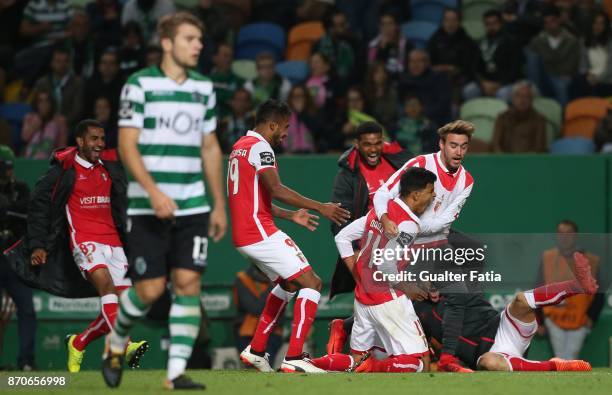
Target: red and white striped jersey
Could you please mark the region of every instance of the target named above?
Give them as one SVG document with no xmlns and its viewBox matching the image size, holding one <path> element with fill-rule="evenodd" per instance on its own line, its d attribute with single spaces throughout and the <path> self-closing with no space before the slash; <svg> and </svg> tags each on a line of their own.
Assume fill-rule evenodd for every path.
<svg viewBox="0 0 612 395">
<path fill-rule="evenodd" d="M 374 205 L 378 219 L 387 211 L 387 202 L 399 196 L 401 175 L 411 167 L 420 167 L 432 171 L 437 177 L 434 187 L 436 197 L 424 213 L 420 216 L 421 226 L 421 231 L 415 243 L 420 244 L 426 244 L 442 242 L 446 241 L 451 225 L 458 217 L 461 210 L 472 190 L 474 180 L 468 171 L 462 166 L 454 173 L 448 171 L 441 157 L 441 152 L 418 156 L 410 160 L 394 173 L 376 193 L 374 197 Z"/>
<path fill-rule="evenodd" d="M 392 239 L 386 237 L 374 210 L 370 210 L 366 215 L 356 220 L 344 228 L 336 235 L 335 240 L 341 259 L 354 255 L 352 242 L 360 239 L 360 252 L 355 264 L 355 274 L 356 280 L 355 297 L 361 304 L 370 305 L 376 305 L 385 303 L 403 294 L 400 290 L 394 290 L 389 282 L 379 281 L 373 272 L 378 271 L 389 274 L 396 274 L 409 262 L 399 261 L 395 259 L 386 260 L 378 266 L 374 261 L 376 250 L 383 251 L 389 249 L 394 251 L 397 246 L 409 248 L 415 240 L 419 230 L 419 219 L 401 199 L 397 198 L 388 203 L 388 216 L 398 225 L 399 235 Z"/>
<path fill-rule="evenodd" d="M 101 163 L 93 164 L 83 159 L 77 154 L 74 161 L 75 181 L 72 192 L 66 205 L 66 211 L 69 228 L 71 250 L 82 243 L 87 242 L 94 242 L 115 247 L 122 245 L 112 216 L 111 203 L 111 193 L 112 181 L 107 171 Z"/>
<path fill-rule="evenodd" d="M 266 239 L 279 230 L 274 223 L 271 208 L 272 201 L 271 196 L 259 179 L 261 172 L 277 168 L 274 152 L 269 143 L 259 134 L 253 131 L 248 131 L 246 135 L 240 138 L 234 145 L 229 157 L 227 184 L 228 196 L 232 229 L 232 236 L 235 247 L 240 247 L 250 245 Z"/>
</svg>

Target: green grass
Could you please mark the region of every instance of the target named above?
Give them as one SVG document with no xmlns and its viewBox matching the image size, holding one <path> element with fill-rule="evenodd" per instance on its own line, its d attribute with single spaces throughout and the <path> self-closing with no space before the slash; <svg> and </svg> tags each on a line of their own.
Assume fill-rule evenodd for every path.
<svg viewBox="0 0 612 395">
<path fill-rule="evenodd" d="M 609 394 L 612 387 L 612 369 L 597 369 L 589 373 L 508 373 L 480 372 L 472 374 L 425 373 L 421 374 L 348 374 L 342 373 L 319 375 L 293 374 L 263 374 L 250 371 L 192 371 L 188 373 L 192 378 L 206 383 L 208 389 L 206 393 L 213 395 L 249 395 L 253 394 L 288 395 L 300 394 L 313 395 L 356 395 L 361 394 L 376 395 L 399 394 L 403 395 L 424 394 L 484 394 L 489 395 L 504 394 L 533 394 L 542 395 L 579 394 L 584 395 Z M 69 376 L 69 383 L 67 387 L 59 389 L 34 390 L 30 388 L 14 391 L 6 391 L 6 382 L 9 373 L 0 373 L 0 388 L 2 393 L 28 393 L 43 394 L 50 393 L 94 395 L 103 393 L 116 394 L 147 394 L 164 393 L 161 387 L 165 372 L 156 370 L 126 371 L 121 387 L 115 391 L 106 388 L 99 372 L 93 371 L 86 371 Z M 39 372 L 38 376 L 68 375 L 64 372 Z"/>
</svg>

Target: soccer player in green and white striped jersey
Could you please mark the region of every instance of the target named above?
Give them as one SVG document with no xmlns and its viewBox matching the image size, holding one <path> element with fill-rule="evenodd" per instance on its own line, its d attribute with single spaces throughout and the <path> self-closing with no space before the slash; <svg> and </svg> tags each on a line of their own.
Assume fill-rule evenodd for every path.
<svg viewBox="0 0 612 395">
<path fill-rule="evenodd" d="M 123 350 L 128 339 L 128 332 L 136 320 L 144 316 L 150 307 L 165 291 L 168 272 L 172 280 L 173 298 L 169 319 L 171 342 L 169 351 L 168 372 L 164 386 L 169 389 L 195 389 L 204 387 L 183 374 L 199 330 L 200 320 L 200 277 L 206 263 L 208 235 L 217 241 L 224 236 L 227 226 L 221 171 L 221 151 L 214 131 L 216 127 L 215 98 L 212 81 L 189 69 L 196 65 L 201 50 L 202 27 L 198 19 L 188 13 L 177 13 L 163 18 L 157 26 L 163 52 L 162 64 L 144 69 L 129 77 L 122 91 L 119 119 L 119 152 L 132 177 L 128 189 L 128 213 L 131 224 L 127 244 L 129 248 L 129 274 L 136 285 L 120 297 L 120 307 L 114 329 L 110 337 L 110 351 L 103 365 L 103 376 L 108 386 L 115 387 L 120 383 Z M 210 196 L 204 185 L 203 172 L 210 188 Z M 215 202 L 212 211 L 209 197 Z"/>
</svg>

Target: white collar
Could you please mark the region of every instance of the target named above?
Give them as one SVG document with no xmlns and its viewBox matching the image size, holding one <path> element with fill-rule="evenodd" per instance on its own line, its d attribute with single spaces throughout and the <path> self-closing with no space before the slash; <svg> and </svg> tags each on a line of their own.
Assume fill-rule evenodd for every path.
<svg viewBox="0 0 612 395">
<path fill-rule="evenodd" d="M 400 197 L 396 197 L 394 200 L 410 217 L 410 218 L 420 226 L 420 219 Z"/>
<path fill-rule="evenodd" d="M 75 160 L 78 164 L 87 169 L 91 168 L 95 165 L 80 157 L 78 153 L 75 156 Z M 97 164 L 102 164 L 102 161 L 100 160 L 99 159 Z"/>
<path fill-rule="evenodd" d="M 441 151 L 439 151 L 434 155 L 436 155 L 437 161 L 438 164 L 447 175 L 449 175 L 454 178 L 455 177 L 460 173 L 462 166 L 461 164 L 458 169 L 453 173 L 449 172 L 449 171 L 445 165 L 445 164 L 441 157 Z"/>
<path fill-rule="evenodd" d="M 247 130 L 246 136 L 256 137 L 257 138 L 262 141 L 267 142 L 264 137 L 260 134 L 258 132 L 249 130 L 248 132 Z"/>
</svg>

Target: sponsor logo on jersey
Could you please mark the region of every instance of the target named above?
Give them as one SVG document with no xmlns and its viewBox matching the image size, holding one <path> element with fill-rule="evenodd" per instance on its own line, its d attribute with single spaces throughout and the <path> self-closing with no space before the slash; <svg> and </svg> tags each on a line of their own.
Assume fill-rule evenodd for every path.
<svg viewBox="0 0 612 395">
<path fill-rule="evenodd" d="M 269 152 L 262 152 L 258 155 L 260 155 L 261 164 L 264 165 L 270 165 L 270 166 L 274 165 L 275 161 L 275 159 L 273 153 Z"/>
<path fill-rule="evenodd" d="M 79 201 L 81 205 L 100 204 L 106 204 L 110 203 L 110 196 L 86 196 L 88 197 L 83 197 L 79 199 Z"/>
<path fill-rule="evenodd" d="M 186 134 L 192 131 L 200 131 L 203 123 L 203 119 L 199 117 L 195 118 L 188 112 L 180 111 L 175 114 L 173 118 L 162 115 L 157 116 L 157 122 L 156 126 L 159 130 L 159 128 L 171 129 L 178 134 Z"/>
</svg>

